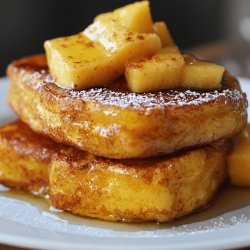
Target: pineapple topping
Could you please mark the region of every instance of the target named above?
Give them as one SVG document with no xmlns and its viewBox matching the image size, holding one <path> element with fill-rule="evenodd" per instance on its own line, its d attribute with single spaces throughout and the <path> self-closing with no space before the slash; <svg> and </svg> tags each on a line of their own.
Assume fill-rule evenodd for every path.
<svg viewBox="0 0 250 250">
<path fill-rule="evenodd" d="M 119 77 L 125 75 L 130 90 L 134 92 L 143 92 L 182 87 L 193 89 L 215 89 L 219 87 L 224 72 L 224 68 L 217 65 L 196 60 L 186 60 L 175 44 L 171 36 L 167 26 L 164 22 L 153 22 L 148 1 L 140 1 L 118 9 L 112 12 L 105 13 L 97 16 L 92 24 L 87 27 L 83 32 L 75 35 L 48 40 L 44 43 L 49 68 L 52 76 L 56 79 L 56 83 L 61 87 L 69 89 L 82 89 L 100 86 L 106 86 L 111 83 Z"/>
<path fill-rule="evenodd" d="M 250 125 L 246 126 L 248 127 L 237 137 L 235 148 L 228 157 L 228 171 L 231 183 L 238 186 L 246 186 L 250 187 L 250 153 L 249 155 L 250 149 Z"/>
</svg>

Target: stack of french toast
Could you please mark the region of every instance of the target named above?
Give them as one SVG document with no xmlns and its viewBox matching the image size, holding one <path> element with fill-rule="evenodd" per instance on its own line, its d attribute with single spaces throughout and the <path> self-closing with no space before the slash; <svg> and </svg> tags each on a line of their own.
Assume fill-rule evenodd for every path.
<svg viewBox="0 0 250 250">
<path fill-rule="evenodd" d="M 232 148 L 233 138 L 245 128 L 247 121 L 247 104 L 246 95 L 241 91 L 238 81 L 221 66 L 198 60 L 190 54 L 180 52 L 170 35 L 166 25 L 162 21 L 153 24 L 148 1 L 141 1 L 98 16 L 92 24 L 80 34 L 50 40 L 45 42 L 46 55 L 36 55 L 14 61 L 8 66 L 9 88 L 8 99 L 11 107 L 18 115 L 20 120 L 8 124 L 0 128 L 0 182 L 9 187 L 42 196 L 49 195 L 49 201 L 54 208 L 80 215 L 111 221 L 138 222 L 151 221 L 166 222 L 191 213 L 207 205 L 227 176 L 226 165 L 226 157 Z"/>
</svg>

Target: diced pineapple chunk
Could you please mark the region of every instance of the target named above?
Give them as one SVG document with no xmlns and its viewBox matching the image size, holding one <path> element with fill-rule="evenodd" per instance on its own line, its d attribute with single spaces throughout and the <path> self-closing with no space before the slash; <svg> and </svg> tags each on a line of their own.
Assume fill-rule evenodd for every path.
<svg viewBox="0 0 250 250">
<path fill-rule="evenodd" d="M 71 36 L 59 38 L 51 40 L 45 42 L 45 47 L 47 58 L 48 63 L 51 75 L 56 78 L 56 83 L 62 87 L 71 89 L 86 88 L 98 85 L 98 83 L 105 83 L 109 81 L 112 77 L 116 78 L 116 74 L 113 72 L 112 65 L 109 65 L 109 58 L 105 53 L 105 51 L 101 45 L 94 43 L 88 38 L 81 34 Z"/>
<path fill-rule="evenodd" d="M 141 92 L 154 91 L 163 89 L 167 89 L 179 87 L 182 75 L 183 68 L 185 64 L 184 60 L 178 48 L 174 46 L 164 48 L 155 53 L 155 55 L 150 58 L 146 58 L 138 60 L 132 61 L 126 64 L 125 74 L 130 90 L 134 92 Z"/>
<path fill-rule="evenodd" d="M 237 141 L 236 146 L 233 152 L 229 155 L 228 160 L 228 171 L 230 179 L 233 185 L 234 184 L 240 186 L 249 186 L 250 188 L 250 125 L 248 125 L 248 126 L 238 138 Z"/>
<path fill-rule="evenodd" d="M 120 53 L 124 54 L 124 56 L 129 57 L 124 60 L 125 62 L 129 59 L 140 56 L 146 56 L 151 55 L 161 48 L 161 43 L 160 39 L 156 34 L 150 33 L 140 33 L 131 31 L 126 28 L 122 26 L 116 21 L 96 21 L 86 28 L 83 32 L 90 40 L 100 43 L 106 51 L 107 55 L 112 56 L 116 56 Z"/>
<path fill-rule="evenodd" d="M 109 19 L 110 21 L 113 20 L 117 21 L 123 26 L 129 29 L 130 30 L 135 31 L 141 33 L 154 33 L 153 24 L 152 18 L 148 1 L 140 1 L 142 2 L 138 2 L 131 4 L 127 5 L 121 8 L 119 8 L 112 12 L 102 14 L 97 16 L 95 20 L 96 21 L 97 20 L 101 21 Z"/>
<path fill-rule="evenodd" d="M 181 80 L 182 86 L 183 88 L 194 89 L 203 89 L 208 90 L 217 89 L 220 85 L 225 69 L 224 67 L 211 63 L 196 60 L 195 58 L 188 54 L 188 55 L 184 57 L 185 59 L 186 64 L 183 71 L 182 82 Z"/>
<path fill-rule="evenodd" d="M 126 62 L 134 58 L 138 58 L 151 55 L 161 48 L 160 38 L 155 34 L 142 34 L 135 32 L 129 31 L 116 22 L 106 22 L 96 21 L 80 34 L 68 37 L 64 37 L 51 40 L 45 42 L 45 48 L 49 67 L 51 73 L 56 79 L 59 86 L 72 89 L 80 89 L 104 85 L 111 82 L 124 73 Z"/>
<path fill-rule="evenodd" d="M 168 28 L 165 22 L 155 22 L 154 25 L 154 29 L 156 33 L 160 38 L 162 43 L 162 47 L 170 46 L 174 46 L 174 42 L 172 38 Z"/>
</svg>

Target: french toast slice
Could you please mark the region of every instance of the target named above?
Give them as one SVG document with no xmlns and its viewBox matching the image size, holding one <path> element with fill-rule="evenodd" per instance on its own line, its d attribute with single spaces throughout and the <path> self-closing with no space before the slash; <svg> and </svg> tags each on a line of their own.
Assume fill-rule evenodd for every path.
<svg viewBox="0 0 250 250">
<path fill-rule="evenodd" d="M 49 170 L 48 168 L 57 146 L 52 140 L 39 135 L 31 131 L 27 125 L 20 121 L 16 121 L 0 128 L 0 183 L 14 189 L 30 192 L 34 194 L 38 194 L 42 196 L 48 194 L 49 176 Z"/>
<path fill-rule="evenodd" d="M 10 80 L 9 103 L 19 116 L 26 123 L 35 131 L 49 136 L 58 142 L 70 144 L 96 155 L 119 159 L 128 158 L 141 158 L 165 154 L 190 146 L 205 144 L 223 138 L 228 138 L 237 134 L 247 125 L 247 103 L 246 96 L 241 91 L 238 81 L 227 73 L 225 74 L 221 85 L 221 89 L 207 92 L 184 90 L 172 90 L 137 94 L 129 92 L 123 79 L 119 79 L 108 88 L 94 88 L 80 91 L 62 89 L 55 85 L 55 80 L 50 76 L 45 55 L 37 55 L 18 60 L 9 65 L 7 72 Z"/>
<path fill-rule="evenodd" d="M 92 217 L 109 221 L 139 222 L 152 221 L 158 221 L 162 222 L 169 221 L 192 212 L 208 204 L 210 200 L 226 176 L 225 161 L 226 152 L 230 146 L 230 142 L 224 140 L 211 145 L 190 149 L 184 152 L 162 157 L 143 159 L 121 160 L 112 160 L 97 156 L 77 149 L 73 147 L 55 143 L 50 139 L 34 132 L 26 125 L 19 120 L 0 128 L 0 182 L 10 187 L 35 193 L 42 187 L 47 190 L 49 182 L 50 203 L 55 207 L 79 215 Z"/>
</svg>

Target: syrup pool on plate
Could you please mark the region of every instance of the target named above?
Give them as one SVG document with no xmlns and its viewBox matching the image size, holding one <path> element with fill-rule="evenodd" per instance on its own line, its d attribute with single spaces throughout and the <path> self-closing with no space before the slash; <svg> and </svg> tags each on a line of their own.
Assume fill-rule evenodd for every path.
<svg viewBox="0 0 250 250">
<path fill-rule="evenodd" d="M 17 191 L 8 189 L 1 185 L 0 193 L 1 197 L 4 197 L 12 200 L 15 202 L 22 202 L 27 203 L 32 206 L 38 209 L 42 217 L 45 217 L 55 221 L 59 221 L 70 224 L 77 225 L 83 225 L 105 229 L 106 228 L 112 229 L 118 231 L 129 231 L 146 230 L 165 229 L 193 223 L 203 221 L 217 217 L 222 215 L 225 213 L 239 209 L 246 206 L 250 204 L 250 188 L 244 188 L 231 186 L 229 183 L 226 183 L 217 194 L 209 206 L 201 211 L 197 211 L 191 215 L 181 218 L 169 223 L 161 223 L 163 224 L 155 223 L 121 223 L 107 222 L 99 220 L 81 217 L 65 212 L 51 208 L 48 200 Z"/>
</svg>

